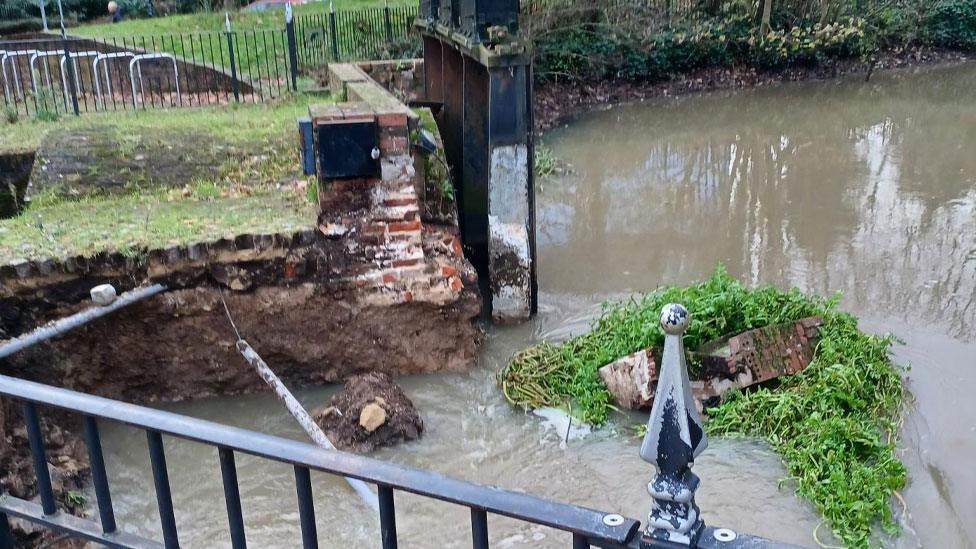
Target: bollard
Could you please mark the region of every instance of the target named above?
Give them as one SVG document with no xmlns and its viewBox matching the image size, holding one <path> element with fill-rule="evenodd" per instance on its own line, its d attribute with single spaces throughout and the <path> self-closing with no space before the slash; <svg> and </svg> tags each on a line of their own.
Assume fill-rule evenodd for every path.
<svg viewBox="0 0 976 549">
<path fill-rule="evenodd" d="M 694 495 L 700 480 L 690 469 L 695 459 L 707 446 L 700 416 L 695 406 L 688 376 L 682 337 L 690 320 L 688 311 L 680 304 L 668 304 L 662 310 L 660 323 L 665 333 L 664 350 L 652 410 L 648 421 L 647 432 L 640 449 L 640 455 L 643 460 L 655 465 L 657 473 L 646 487 L 653 501 L 647 525 L 641 535 L 640 548 L 646 549 L 664 544 L 692 547 L 696 547 L 705 529 Z"/>
</svg>

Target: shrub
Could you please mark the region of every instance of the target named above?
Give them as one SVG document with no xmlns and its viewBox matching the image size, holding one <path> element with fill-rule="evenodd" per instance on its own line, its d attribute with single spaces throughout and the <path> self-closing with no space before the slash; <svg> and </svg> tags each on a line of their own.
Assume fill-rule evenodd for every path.
<svg viewBox="0 0 976 549">
<path fill-rule="evenodd" d="M 971 0 L 939 0 L 933 4 L 923 23 L 923 38 L 930 44 L 941 47 L 968 50 L 976 50 L 976 3 Z"/>
<path fill-rule="evenodd" d="M 646 38 L 626 38 L 614 33 L 606 23 L 594 23 L 565 29 L 544 35 L 537 42 L 539 77 L 598 78 L 612 76 L 632 80 L 656 80 L 666 78 L 671 74 L 709 67 L 745 64 L 764 69 L 775 69 L 799 65 L 815 65 L 829 58 L 841 58 L 859 55 L 873 47 L 866 37 L 866 25 L 862 19 L 851 19 L 844 22 L 793 28 L 787 31 L 772 31 L 764 36 L 759 36 L 751 15 L 725 14 L 724 18 L 707 18 L 656 32 Z"/>
</svg>

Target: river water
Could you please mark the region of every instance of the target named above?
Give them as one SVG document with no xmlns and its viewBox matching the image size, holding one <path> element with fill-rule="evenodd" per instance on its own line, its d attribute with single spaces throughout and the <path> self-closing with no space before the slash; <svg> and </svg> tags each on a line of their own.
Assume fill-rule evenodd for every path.
<svg viewBox="0 0 976 549">
<path fill-rule="evenodd" d="M 619 417 L 614 426 L 568 442 L 542 419 L 511 408 L 501 396 L 493 377 L 515 351 L 543 339 L 560 339 L 585 330 L 604 300 L 670 283 L 686 283 L 708 276 L 718 261 L 747 283 L 789 285 L 822 295 L 843 291 L 842 307 L 860 315 L 865 330 L 896 333 L 906 342 L 895 349 L 897 361 L 912 365 L 906 377 L 914 398 L 905 417 L 901 455 L 911 476 L 904 493 L 907 513 L 894 501 L 904 532 L 899 538 L 879 537 L 885 547 L 976 547 L 976 397 L 976 222 L 976 65 L 970 64 L 825 83 L 803 83 L 762 90 L 683 97 L 592 113 L 544 136 L 557 157 L 572 163 L 572 172 L 542 180 L 538 194 L 540 315 L 525 326 L 491 329 L 478 368 L 466 373 L 401 379 L 402 385 L 421 410 L 428 430 L 423 440 L 377 453 L 381 458 L 642 519 L 649 503 L 643 487 L 653 470 L 637 457 L 638 442 L 627 433 L 642 416 Z M 697 496 L 707 522 L 811 547 L 821 518 L 809 503 L 795 497 L 778 457 L 759 441 L 716 439 L 694 467 L 703 482 Z M 216 451 L 167 438 L 166 446 L 181 538 L 187 547 L 229 547 Z M 248 541 L 259 547 L 296 547 L 300 541 L 292 469 L 240 456 L 238 463 Z M 159 536 L 143 434 L 105 424 L 103 434 L 120 521 L 128 531 Z M 318 474 L 313 478 L 322 547 L 378 547 L 378 530 L 342 482 Z M 403 547 L 467 547 L 470 543 L 466 510 L 398 493 L 398 524 Z M 171 404 L 174 411 L 299 439 L 298 427 L 269 395 Z M 488 521 L 495 547 L 566 547 L 567 535 L 494 517 Z M 311 407 L 321 406 L 335 388 L 303 390 L 299 397 Z M 821 527 L 820 541 L 832 541 Z"/>
</svg>

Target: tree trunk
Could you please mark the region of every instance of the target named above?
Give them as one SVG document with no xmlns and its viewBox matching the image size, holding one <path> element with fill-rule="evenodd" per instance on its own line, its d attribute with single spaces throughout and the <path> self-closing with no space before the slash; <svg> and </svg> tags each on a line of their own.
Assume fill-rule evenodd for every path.
<svg viewBox="0 0 976 549">
<path fill-rule="evenodd" d="M 760 30 L 760 34 L 764 36 L 769 33 L 770 29 L 770 20 L 772 8 L 772 4 L 773 0 L 764 0 L 762 16 Z"/>
</svg>

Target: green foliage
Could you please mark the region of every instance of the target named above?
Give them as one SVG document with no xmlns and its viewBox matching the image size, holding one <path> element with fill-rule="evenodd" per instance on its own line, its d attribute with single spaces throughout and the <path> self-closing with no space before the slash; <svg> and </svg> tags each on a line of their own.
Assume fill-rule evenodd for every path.
<svg viewBox="0 0 976 549">
<path fill-rule="evenodd" d="M 707 67 L 750 66 L 762 69 L 781 69 L 793 66 L 813 66 L 829 60 L 866 56 L 881 48 L 925 45 L 964 50 L 976 50 L 976 3 L 971 0 L 895 0 L 833 0 L 822 2 L 803 0 L 777 0 L 773 5 L 772 30 L 762 35 L 753 2 L 724 1 L 702 6 L 672 22 L 662 19 L 659 13 L 640 13 L 641 3 L 627 4 L 629 12 L 620 13 L 610 6 L 585 10 L 567 5 L 549 11 L 532 29 L 537 55 L 537 75 L 541 78 L 597 79 L 616 77 L 633 80 L 662 80 L 674 74 Z"/>
<path fill-rule="evenodd" d="M 862 54 L 868 43 L 865 39 L 865 22 L 861 19 L 852 19 L 842 22 L 793 27 L 789 30 L 772 31 L 760 36 L 752 16 L 727 14 L 723 16 L 689 21 L 657 32 L 648 37 L 627 38 L 607 23 L 592 23 L 546 34 L 537 42 L 539 73 L 540 77 L 596 78 L 617 77 L 633 80 L 661 80 L 673 74 L 706 67 L 746 64 L 760 68 L 780 68 L 797 65 L 814 65 L 830 58 L 844 58 Z"/>
<path fill-rule="evenodd" d="M 860 19 L 853 19 L 847 23 L 836 23 L 824 25 L 816 24 L 811 27 L 793 27 L 789 32 L 779 31 L 771 31 L 765 36 L 758 37 L 750 36 L 747 41 L 746 56 L 751 65 L 761 68 L 777 68 L 800 65 L 812 66 L 831 58 L 845 58 L 857 56 L 864 51 L 865 38 L 864 21 Z"/>
<path fill-rule="evenodd" d="M 17 110 L 13 106 L 9 105 L 5 105 L 2 110 L 2 116 L 6 123 L 11 124 L 16 124 L 19 120 L 19 114 Z"/>
<path fill-rule="evenodd" d="M 82 492 L 75 490 L 70 490 L 65 493 L 65 502 L 70 506 L 81 506 L 85 504 L 87 500 L 86 496 Z"/>
<path fill-rule="evenodd" d="M 35 119 L 40 122 L 55 122 L 60 119 L 60 115 L 57 109 L 57 104 L 53 94 L 49 89 L 40 89 L 34 98 L 36 106 Z"/>
<path fill-rule="evenodd" d="M 607 422 L 613 409 L 611 397 L 596 372 L 599 367 L 620 357 L 664 342 L 659 322 L 660 309 L 669 302 L 683 302 L 693 314 L 683 342 L 691 350 L 711 340 L 755 328 L 820 314 L 824 320 L 813 362 L 801 373 L 780 379 L 779 387 L 732 394 L 723 405 L 709 410 L 708 431 L 717 434 L 738 434 L 763 437 L 783 456 L 790 474 L 798 483 L 798 493 L 812 500 L 844 543 L 854 547 L 868 546 L 872 526 L 878 519 L 887 531 L 896 531 L 888 503 L 891 493 L 905 484 L 905 470 L 894 454 L 903 389 L 899 372 L 888 357 L 892 338 L 865 334 L 858 330 L 855 317 L 836 310 L 836 300 L 807 296 L 795 289 L 784 291 L 770 286 L 748 289 L 719 266 L 710 279 L 687 287 L 666 287 L 623 303 L 608 304 L 590 332 L 558 344 L 542 343 L 518 353 L 498 377 L 507 398 L 515 404 L 528 407 L 572 405 L 575 414 L 595 425 Z"/>
<path fill-rule="evenodd" d="M 317 206 L 319 203 L 319 190 L 318 183 L 317 179 L 313 179 L 306 185 L 306 198 L 308 202 Z"/>
<path fill-rule="evenodd" d="M 930 44 L 941 47 L 968 50 L 976 50 L 976 3 L 972 0 L 940 0 L 933 3 L 931 9 L 923 23 L 923 37 Z"/>
<path fill-rule="evenodd" d="M 536 176 L 545 177 L 554 174 L 557 170 L 557 160 L 552 150 L 547 146 L 540 143 L 535 146 L 534 153 L 534 168 Z"/>
</svg>

